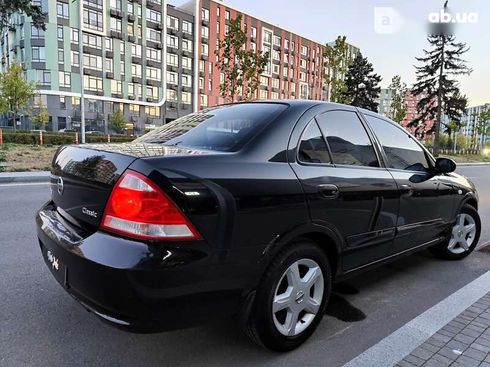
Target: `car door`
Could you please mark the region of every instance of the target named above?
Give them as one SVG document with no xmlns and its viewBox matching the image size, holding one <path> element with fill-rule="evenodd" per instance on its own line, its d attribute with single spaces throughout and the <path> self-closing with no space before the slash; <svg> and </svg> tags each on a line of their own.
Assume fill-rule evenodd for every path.
<svg viewBox="0 0 490 367">
<path fill-rule="evenodd" d="M 402 128 L 390 122 L 368 114 L 363 114 L 382 147 L 382 153 L 389 171 L 397 183 L 400 191 L 399 202 L 400 200 L 396 237 L 392 247 L 389 252 L 395 254 L 419 246 L 435 242 L 443 237 L 449 223 L 454 203 L 451 186 L 446 183 L 441 183 L 433 168 L 428 156 L 418 142 Z"/>
<path fill-rule="evenodd" d="M 385 168 L 381 167 L 376 148 L 372 145 L 371 138 L 355 110 L 324 110 L 306 123 L 296 125 L 303 130 L 297 146 L 297 158 L 290 164 L 301 182 L 308 203 L 312 222 L 334 229 L 343 239 L 342 267 L 344 271 L 356 268 L 383 258 L 391 246 L 395 233 L 396 218 L 398 210 L 397 187 L 393 178 Z"/>
</svg>

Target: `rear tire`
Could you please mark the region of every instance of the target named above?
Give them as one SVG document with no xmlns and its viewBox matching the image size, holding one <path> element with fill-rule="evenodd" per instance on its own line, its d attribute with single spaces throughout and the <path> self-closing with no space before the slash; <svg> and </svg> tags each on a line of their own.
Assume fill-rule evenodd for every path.
<svg viewBox="0 0 490 367">
<path fill-rule="evenodd" d="M 245 329 L 248 336 L 256 343 L 274 351 L 289 351 L 299 346 L 311 336 L 322 319 L 331 291 L 331 272 L 328 260 L 324 252 L 312 242 L 307 240 L 293 242 L 277 255 L 266 272 L 256 292 L 256 296 Z"/>
<path fill-rule="evenodd" d="M 461 260 L 470 254 L 475 248 L 479 240 L 481 229 L 481 223 L 479 215 L 476 209 L 472 205 L 464 204 L 456 218 L 456 222 L 452 230 L 451 237 L 446 241 L 431 248 L 431 252 L 436 256 L 443 259 L 452 260 Z"/>
</svg>

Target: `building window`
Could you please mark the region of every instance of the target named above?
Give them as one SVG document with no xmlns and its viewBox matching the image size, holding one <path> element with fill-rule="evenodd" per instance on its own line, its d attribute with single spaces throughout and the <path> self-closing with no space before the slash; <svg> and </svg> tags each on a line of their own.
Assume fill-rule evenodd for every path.
<svg viewBox="0 0 490 367">
<path fill-rule="evenodd" d="M 161 12 L 160 12 L 147 8 L 146 11 L 146 15 L 147 21 L 155 22 L 157 23 L 161 23 Z"/>
<path fill-rule="evenodd" d="M 32 55 L 32 61 L 37 62 L 44 62 L 45 60 L 45 47 L 33 46 L 31 51 Z"/>
<path fill-rule="evenodd" d="M 147 40 L 160 43 L 161 41 L 161 32 L 147 27 L 146 30 L 146 34 Z"/>
<path fill-rule="evenodd" d="M 84 63 L 84 67 L 97 70 L 102 70 L 102 57 L 100 56 L 85 54 L 83 57 Z"/>
<path fill-rule="evenodd" d="M 131 64 L 132 75 L 135 77 L 141 78 L 142 76 L 142 66 L 139 64 Z"/>
<path fill-rule="evenodd" d="M 275 88 L 279 88 L 279 79 L 274 78 L 273 80 L 272 78 L 272 87 Z"/>
<path fill-rule="evenodd" d="M 136 104 L 130 104 L 129 107 L 129 111 L 133 114 L 139 114 L 140 108 L 140 106 Z"/>
<path fill-rule="evenodd" d="M 60 18 L 69 19 L 69 4 L 58 2 L 57 2 L 56 6 L 57 12 L 57 16 Z"/>
<path fill-rule="evenodd" d="M 169 53 L 167 53 L 167 64 L 171 66 L 178 66 L 178 59 L 177 55 Z"/>
<path fill-rule="evenodd" d="M 57 29 L 57 37 L 58 41 L 63 41 L 64 37 L 64 30 L 63 26 L 58 26 Z"/>
<path fill-rule="evenodd" d="M 201 12 L 202 18 L 202 20 L 207 21 L 209 21 L 209 10 L 205 8 L 202 8 Z"/>
<path fill-rule="evenodd" d="M 88 46 L 93 48 L 102 49 L 102 37 L 100 36 L 95 35 L 86 33 L 83 33 L 83 44 L 84 46 Z"/>
<path fill-rule="evenodd" d="M 202 37 L 207 38 L 209 38 L 209 28 L 205 26 L 203 26 L 202 29 Z"/>
<path fill-rule="evenodd" d="M 120 72 L 123 77 L 125 74 L 125 62 L 126 61 L 122 60 L 120 62 Z"/>
<path fill-rule="evenodd" d="M 122 23 L 120 19 L 112 18 L 111 16 L 110 20 L 110 24 L 111 30 L 117 31 L 118 32 L 122 32 Z"/>
<path fill-rule="evenodd" d="M 44 38 L 45 34 L 44 30 L 43 30 L 40 28 L 36 28 L 35 26 L 31 26 L 31 37 L 36 39 L 43 38 Z"/>
<path fill-rule="evenodd" d="M 79 67 L 79 52 L 77 51 L 71 51 L 71 62 L 72 66 Z"/>
<path fill-rule="evenodd" d="M 84 27 L 97 31 L 102 32 L 103 30 L 103 16 L 102 12 L 96 10 L 84 8 L 83 13 L 83 19 Z"/>
<path fill-rule="evenodd" d="M 203 107 L 207 107 L 208 105 L 208 96 L 203 94 L 201 94 L 200 97 L 200 105 Z"/>
<path fill-rule="evenodd" d="M 271 44 L 272 40 L 272 32 L 264 30 L 263 35 L 263 42 L 267 44 Z"/>
<path fill-rule="evenodd" d="M 171 89 L 167 89 L 166 94 L 166 99 L 169 101 L 177 101 L 177 93 L 176 91 Z"/>
<path fill-rule="evenodd" d="M 111 0 L 110 3 L 111 8 L 113 8 L 117 10 L 122 10 L 122 1 L 120 0 Z"/>
<path fill-rule="evenodd" d="M 93 8 L 100 9 L 102 10 L 103 8 L 103 1 L 105 0 L 84 0 L 85 5 L 87 5 Z"/>
<path fill-rule="evenodd" d="M 192 46 L 193 44 L 191 40 L 183 39 L 182 42 L 182 49 L 185 51 L 192 52 L 193 47 Z"/>
<path fill-rule="evenodd" d="M 149 47 L 146 47 L 146 55 L 147 59 L 152 61 L 161 62 L 161 54 L 162 56 L 161 50 L 154 49 Z"/>
<path fill-rule="evenodd" d="M 193 33 L 192 27 L 192 23 L 191 22 L 183 21 L 182 26 L 182 30 L 184 33 L 191 34 Z"/>
<path fill-rule="evenodd" d="M 68 72 L 59 71 L 59 86 L 62 87 L 70 87 L 71 85 L 71 74 Z"/>
<path fill-rule="evenodd" d="M 58 49 L 58 63 L 64 64 L 62 63 L 64 63 L 64 50 L 62 49 Z"/>
<path fill-rule="evenodd" d="M 191 76 L 189 75 L 183 74 L 182 77 L 182 86 L 190 87 L 191 85 Z"/>
<path fill-rule="evenodd" d="M 92 91 L 102 91 L 103 89 L 103 85 L 102 78 L 97 77 L 93 76 L 84 75 L 84 89 L 86 89 Z"/>
<path fill-rule="evenodd" d="M 187 69 L 191 69 L 192 67 L 192 63 L 191 59 L 187 57 L 183 57 L 182 60 L 182 68 Z"/>
<path fill-rule="evenodd" d="M 145 106 L 145 114 L 149 116 L 155 117 L 159 117 L 160 115 L 160 108 L 158 107 L 151 107 L 147 106 L 146 108 Z"/>
<path fill-rule="evenodd" d="M 306 56 L 308 51 L 307 47 L 302 45 L 301 48 L 301 54 L 305 56 Z"/>
<path fill-rule="evenodd" d="M 171 16 L 167 16 L 167 27 L 174 30 L 178 30 L 179 28 L 179 22 L 178 18 Z"/>
<path fill-rule="evenodd" d="M 167 83 L 176 85 L 177 83 L 178 85 L 178 74 L 174 72 L 167 72 Z"/>
<path fill-rule="evenodd" d="M 268 91 L 264 90 L 260 90 L 259 97 L 259 99 L 268 99 Z"/>
<path fill-rule="evenodd" d="M 153 79 L 151 80 L 161 81 L 161 69 L 157 68 L 150 67 L 146 67 L 146 75 L 147 79 Z"/>
<path fill-rule="evenodd" d="M 251 36 L 252 38 L 256 38 L 257 36 L 257 28 L 255 27 L 251 27 Z"/>
<path fill-rule="evenodd" d="M 110 38 L 105 38 L 105 50 L 108 51 L 113 51 L 113 40 Z"/>
<path fill-rule="evenodd" d="M 40 85 L 50 85 L 51 83 L 51 72 L 48 70 L 36 70 L 36 79 Z"/>
<path fill-rule="evenodd" d="M 199 63 L 199 71 L 204 73 L 205 71 L 205 64 L 203 60 L 200 60 Z"/>
<path fill-rule="evenodd" d="M 289 49 L 289 43 L 290 43 L 289 39 L 285 39 L 284 43 L 284 47 L 285 49 Z"/>
<path fill-rule="evenodd" d="M 174 48 L 178 48 L 178 38 L 174 36 L 168 35 L 167 36 L 167 46 Z"/>
<path fill-rule="evenodd" d="M 60 98 L 60 109 L 64 110 L 65 108 L 66 110 L 66 98 L 67 97 L 63 96 L 58 97 Z"/>
<path fill-rule="evenodd" d="M 77 29 L 72 28 L 70 29 L 71 35 L 71 42 L 77 44 L 79 43 L 79 33 Z"/>
<path fill-rule="evenodd" d="M 141 58 L 142 54 L 142 49 L 141 45 L 137 44 L 132 44 L 131 47 L 131 54 L 136 57 Z"/>
<path fill-rule="evenodd" d="M 157 100 L 159 97 L 159 91 L 158 87 L 154 86 L 146 86 L 146 97 L 149 98 Z"/>
<path fill-rule="evenodd" d="M 113 59 L 107 58 L 105 60 L 105 68 L 106 72 L 108 72 L 113 73 Z"/>
<path fill-rule="evenodd" d="M 114 94 L 122 94 L 122 82 L 117 80 L 111 80 L 111 93 Z"/>
<path fill-rule="evenodd" d="M 230 12 L 231 11 L 227 10 L 225 12 L 225 19 L 228 20 L 230 19 Z"/>
<path fill-rule="evenodd" d="M 281 46 L 281 37 L 276 35 L 274 35 L 273 40 L 274 45 L 279 46 Z"/>
<path fill-rule="evenodd" d="M 202 55 L 207 56 L 208 56 L 209 50 L 209 46 L 206 44 L 201 44 L 201 51 Z"/>
<path fill-rule="evenodd" d="M 191 104 L 191 93 L 189 92 L 183 92 L 181 93 L 182 103 L 187 104 Z"/>
</svg>

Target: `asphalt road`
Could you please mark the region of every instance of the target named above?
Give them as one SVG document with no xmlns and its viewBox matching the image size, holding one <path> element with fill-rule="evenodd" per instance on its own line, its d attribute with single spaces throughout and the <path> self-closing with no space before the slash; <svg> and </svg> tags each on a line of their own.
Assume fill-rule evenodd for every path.
<svg viewBox="0 0 490 367">
<path fill-rule="evenodd" d="M 337 286 L 327 315 L 312 339 L 298 350 L 285 354 L 272 353 L 255 346 L 241 333 L 235 321 L 226 319 L 218 323 L 169 333 L 142 335 L 126 333 L 105 325 L 78 305 L 55 281 L 44 263 L 37 244 L 33 217 L 35 212 L 49 196 L 48 185 L 3 185 L 0 189 L 0 366 L 66 366 L 70 365 L 137 366 L 186 366 L 190 365 L 209 366 L 248 366 L 252 365 L 283 366 L 341 366 L 412 319 L 490 269 L 490 250 L 477 251 L 465 260 L 458 262 L 448 262 L 435 259 L 426 251 L 372 271 Z M 490 166 L 478 167 L 466 167 L 459 169 L 478 185 L 480 196 L 480 211 L 483 223 L 482 244 L 490 239 Z"/>
</svg>

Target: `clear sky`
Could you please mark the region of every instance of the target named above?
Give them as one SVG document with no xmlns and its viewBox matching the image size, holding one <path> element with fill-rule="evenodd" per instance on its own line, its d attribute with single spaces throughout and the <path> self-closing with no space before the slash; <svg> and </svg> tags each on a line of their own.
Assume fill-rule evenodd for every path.
<svg viewBox="0 0 490 367">
<path fill-rule="evenodd" d="M 346 35 L 349 42 L 361 48 L 362 53 L 373 63 L 375 71 L 382 76 L 381 87 L 387 87 L 392 77 L 398 73 L 409 86 L 415 82 L 415 71 L 413 66 L 416 62 L 415 57 L 424 55 L 422 49 L 428 47 L 426 37 L 429 14 L 439 11 L 443 5 L 443 0 L 304 0 L 300 1 L 284 0 L 225 0 L 224 3 L 314 40 L 322 43 L 334 40 L 337 35 Z M 473 71 L 472 75 L 460 77 L 462 93 L 467 95 L 470 106 L 490 102 L 490 0 L 449 0 L 449 10 L 455 17 L 458 12 L 458 20 L 466 20 L 466 23 L 456 24 L 455 33 L 457 40 L 467 43 L 470 48 L 465 57 Z M 169 0 L 171 4 L 180 5 L 185 0 Z M 377 29 L 375 29 L 375 8 L 378 8 Z"/>
</svg>

